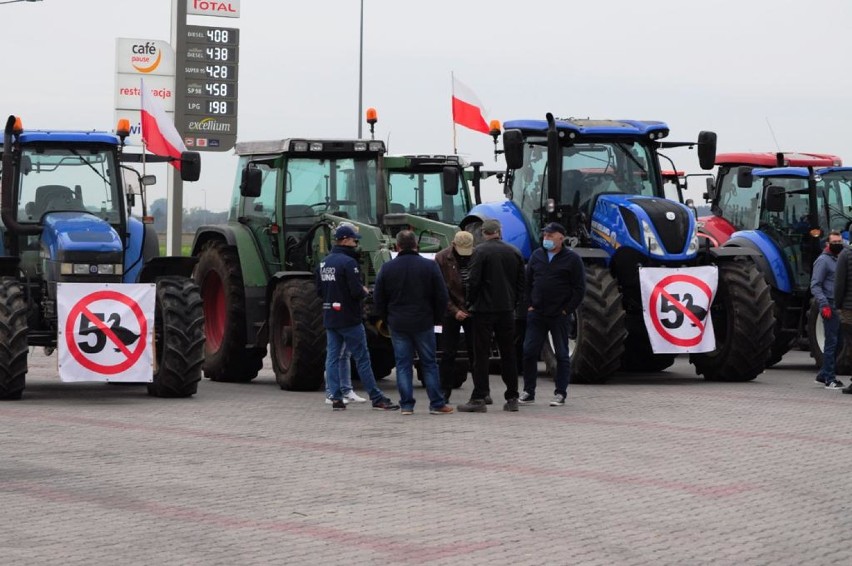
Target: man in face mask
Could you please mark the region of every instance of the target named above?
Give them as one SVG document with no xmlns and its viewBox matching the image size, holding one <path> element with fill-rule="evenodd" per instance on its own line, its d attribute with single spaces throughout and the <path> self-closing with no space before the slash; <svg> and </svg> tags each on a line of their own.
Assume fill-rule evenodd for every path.
<svg viewBox="0 0 852 566">
<path fill-rule="evenodd" d="M 585 292 L 585 272 L 581 257 L 564 245 L 566 230 L 561 224 L 552 221 L 543 228 L 542 247 L 534 251 L 527 265 L 525 290 L 527 307 L 526 332 L 523 347 L 523 364 L 524 390 L 519 399 L 519 404 L 531 404 L 535 402 L 538 358 L 548 333 L 552 336 L 557 364 L 555 392 L 549 406 L 564 406 L 570 377 L 569 326 L 570 317 L 582 302 Z"/>
<path fill-rule="evenodd" d="M 841 390 L 843 385 L 836 377 L 836 354 L 840 331 L 840 318 L 834 307 L 835 276 L 837 267 L 837 258 L 843 248 L 842 235 L 837 231 L 830 231 L 826 248 L 814 262 L 810 286 L 811 292 L 817 305 L 823 322 L 825 338 L 822 367 L 816 377 L 814 382 L 824 384 L 826 389 Z"/>
</svg>

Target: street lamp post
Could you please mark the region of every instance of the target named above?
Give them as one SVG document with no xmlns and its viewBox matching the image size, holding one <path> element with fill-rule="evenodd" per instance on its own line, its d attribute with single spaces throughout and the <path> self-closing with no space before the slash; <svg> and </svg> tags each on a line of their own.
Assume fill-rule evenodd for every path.
<svg viewBox="0 0 852 566">
<path fill-rule="evenodd" d="M 360 0 L 360 5 L 359 52 L 359 74 L 358 97 L 358 139 L 361 139 L 362 135 L 362 110 L 363 106 L 362 99 L 363 75 L 363 33 L 364 11 L 364 0 Z"/>
<path fill-rule="evenodd" d="M 43 0 L 6 0 L 4 1 L 0 1 L 0 5 L 7 4 L 22 2 L 38 2 Z"/>
</svg>

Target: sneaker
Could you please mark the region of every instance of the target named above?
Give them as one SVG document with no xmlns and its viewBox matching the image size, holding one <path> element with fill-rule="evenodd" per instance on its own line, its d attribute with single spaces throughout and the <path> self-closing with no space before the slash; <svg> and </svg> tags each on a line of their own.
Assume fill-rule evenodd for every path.
<svg viewBox="0 0 852 566">
<path fill-rule="evenodd" d="M 825 380 L 822 376 L 818 375 L 817 375 L 814 380 L 815 383 L 825 385 Z"/>
<path fill-rule="evenodd" d="M 413 409 L 407 408 L 403 409 L 401 409 L 401 415 L 406 416 L 410 416 L 414 414 L 414 413 Z"/>
<path fill-rule="evenodd" d="M 394 404 L 388 397 L 384 397 L 377 401 L 373 402 L 372 408 L 376 410 L 394 411 L 400 409 L 400 405 Z"/>
<path fill-rule="evenodd" d="M 565 395 L 558 394 L 557 393 L 551 401 L 550 401 L 549 405 L 554 407 L 563 406 L 565 405 L 565 401 L 566 397 Z"/>
<path fill-rule="evenodd" d="M 467 403 L 458 405 L 456 408 L 459 412 L 471 412 L 482 413 L 487 412 L 487 408 L 486 403 L 484 399 L 470 399 Z"/>
<path fill-rule="evenodd" d="M 518 403 L 522 405 L 530 405 L 535 403 L 535 396 L 526 391 L 523 391 L 518 399 Z"/>
<path fill-rule="evenodd" d="M 330 398 L 326 398 L 325 403 L 325 404 L 330 405 L 334 404 L 333 403 L 333 400 Z M 348 405 L 349 401 L 350 400 L 344 397 L 343 399 L 343 403 Z"/>
<path fill-rule="evenodd" d="M 518 398 L 513 398 L 507 400 L 503 407 L 503 411 L 515 412 L 519 411 Z"/>
<path fill-rule="evenodd" d="M 333 411 L 337 411 L 344 410 L 346 409 L 346 405 L 343 400 L 333 400 L 332 403 L 332 407 Z"/>
<path fill-rule="evenodd" d="M 367 401 L 367 399 L 360 396 L 353 390 L 347 393 L 344 397 L 344 402 L 348 402 L 351 401 L 357 403 L 363 403 Z"/>
<path fill-rule="evenodd" d="M 439 408 L 430 409 L 430 414 L 437 415 L 450 414 L 454 412 L 454 408 L 448 405 L 445 405 Z"/>
<path fill-rule="evenodd" d="M 835 380 L 826 384 L 825 387 L 827 389 L 838 390 L 844 388 L 843 383 L 837 380 Z"/>
<path fill-rule="evenodd" d="M 493 401 L 490 395 L 486 395 L 484 399 L 486 405 L 492 405 L 493 403 Z"/>
</svg>

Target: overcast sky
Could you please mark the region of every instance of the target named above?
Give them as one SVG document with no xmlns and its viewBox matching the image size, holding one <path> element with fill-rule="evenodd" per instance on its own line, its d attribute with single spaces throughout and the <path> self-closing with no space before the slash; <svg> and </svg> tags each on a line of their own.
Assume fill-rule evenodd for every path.
<svg viewBox="0 0 852 566">
<path fill-rule="evenodd" d="M 418 3 L 395 0 L 364 0 L 364 104 L 378 109 L 377 135 L 389 142 L 390 153 L 452 153 L 451 71 L 475 92 L 489 111 L 488 119 L 543 118 L 548 110 L 558 116 L 663 120 L 671 127 L 670 141 L 694 140 L 702 129 L 717 131 L 720 151 L 806 151 L 835 153 L 852 165 L 852 140 L 844 128 L 852 123 L 852 78 L 846 70 L 852 50 L 852 3 L 842 0 L 658 0 L 601 0 L 583 3 L 569 0 L 436 0 Z M 243 141 L 292 137 L 354 137 L 357 133 L 358 52 L 360 0 L 315 0 L 311 2 L 242 0 L 240 19 L 191 16 L 189 24 L 241 28 L 238 138 Z M 3 52 L 0 61 L 3 115 L 21 115 L 27 128 L 113 129 L 116 37 L 170 40 L 171 0 L 45 0 L 41 2 L 0 5 Z M 202 181 L 185 185 L 184 207 L 206 205 L 212 210 L 227 209 L 237 160 L 231 152 L 202 154 Z M 459 128 L 459 153 L 494 166 L 491 137 Z M 682 148 L 668 152 L 680 169 L 700 173 L 694 153 Z M 165 172 L 162 168 L 151 197 L 165 196 Z M 487 196 L 496 200 L 500 191 L 491 189 Z"/>
</svg>

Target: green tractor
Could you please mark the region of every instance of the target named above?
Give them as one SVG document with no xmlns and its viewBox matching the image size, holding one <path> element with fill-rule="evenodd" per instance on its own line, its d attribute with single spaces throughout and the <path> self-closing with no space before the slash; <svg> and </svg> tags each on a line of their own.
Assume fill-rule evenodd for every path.
<svg viewBox="0 0 852 566">
<path fill-rule="evenodd" d="M 288 139 L 238 143 L 239 168 L 227 224 L 201 227 L 194 236 L 193 255 L 199 257 L 194 276 L 203 293 L 206 341 L 204 374 L 215 381 L 249 382 L 257 376 L 269 345 L 275 378 L 283 390 L 317 390 L 323 385 L 326 346 L 321 304 L 317 295 L 313 273 L 320 260 L 330 252 L 334 227 L 348 221 L 359 228 L 362 269 L 368 287 L 374 283 L 377 271 L 394 253 L 396 233 L 405 228 L 417 232 L 423 253 L 436 252 L 449 244 L 458 227 L 440 221 L 442 211 L 467 205 L 443 202 L 459 199 L 462 178 L 459 165 L 438 167 L 443 197 L 434 205 L 426 175 L 415 173 L 416 186 L 394 181 L 395 190 L 390 190 L 388 161 L 398 170 L 405 168 L 409 158 L 385 158 L 385 143 L 378 140 Z M 369 301 L 364 314 L 375 378 L 386 377 L 395 366 L 391 343 L 383 324 L 372 313 Z M 393 200 L 396 195 L 414 195 L 404 204 Z"/>
</svg>

